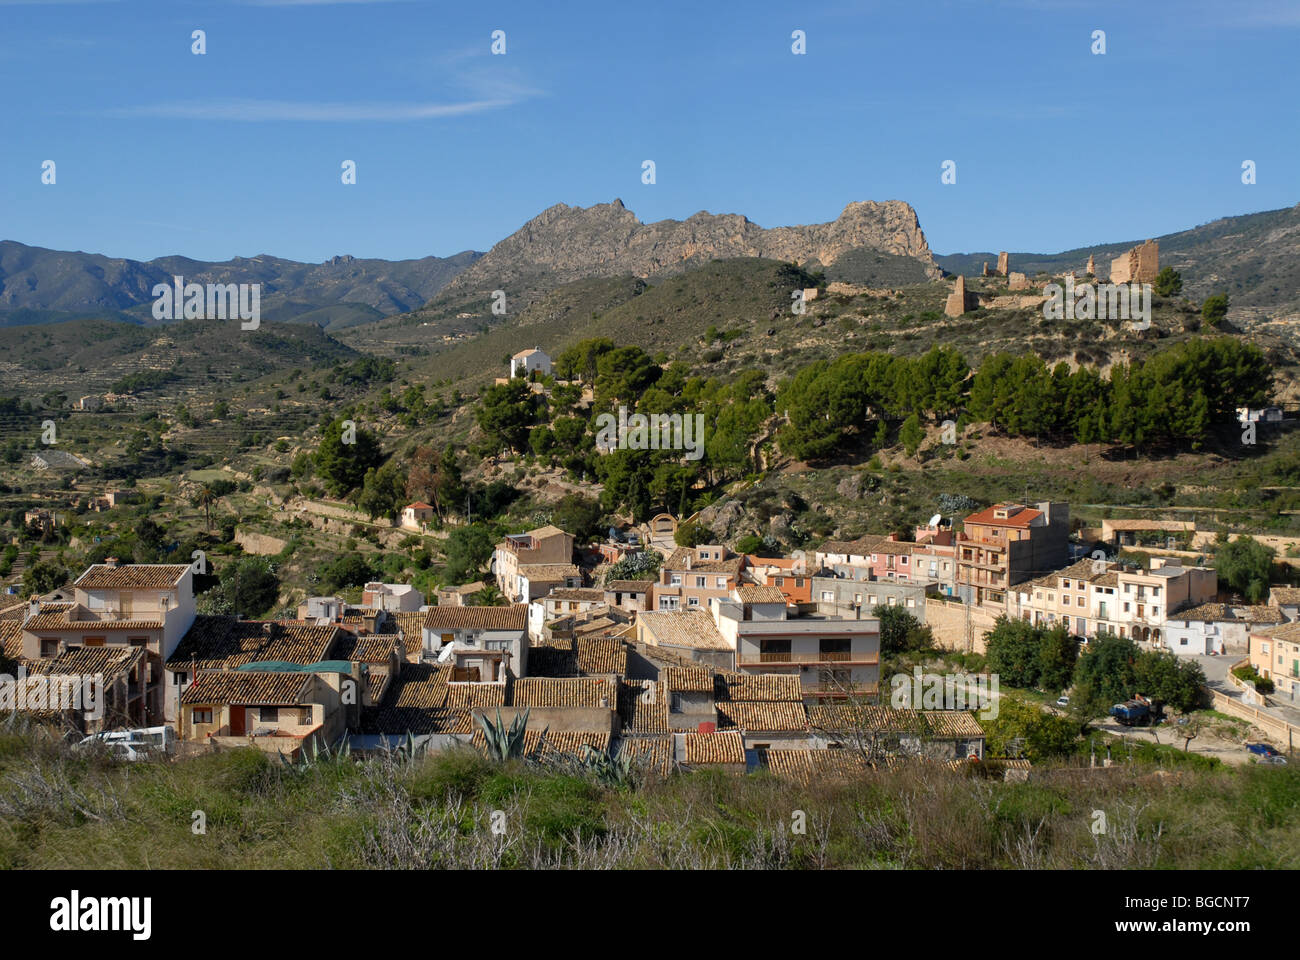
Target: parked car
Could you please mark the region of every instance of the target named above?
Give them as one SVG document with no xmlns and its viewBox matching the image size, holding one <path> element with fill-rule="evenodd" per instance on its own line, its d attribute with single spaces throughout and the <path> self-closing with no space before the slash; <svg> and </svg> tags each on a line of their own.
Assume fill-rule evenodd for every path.
<svg viewBox="0 0 1300 960">
<path fill-rule="evenodd" d="M 1062 695 L 1056 701 L 1056 706 L 1063 708 L 1068 707 L 1070 701 L 1068 696 Z"/>
<path fill-rule="evenodd" d="M 1279 755 L 1271 755 L 1269 756 L 1262 757 L 1256 762 L 1260 764 L 1277 765 L 1284 765 L 1288 762 L 1286 758 Z"/>
<path fill-rule="evenodd" d="M 131 761 L 146 759 L 150 756 L 168 754 L 174 751 L 176 740 L 176 732 L 171 726 L 163 726 L 107 731 L 85 737 L 75 745 L 81 749 L 95 744 L 103 744 L 112 756 Z"/>
<path fill-rule="evenodd" d="M 1249 751 L 1262 757 L 1279 757 L 1280 753 L 1274 748 L 1266 744 L 1258 743 L 1247 743 L 1246 746 Z"/>
</svg>

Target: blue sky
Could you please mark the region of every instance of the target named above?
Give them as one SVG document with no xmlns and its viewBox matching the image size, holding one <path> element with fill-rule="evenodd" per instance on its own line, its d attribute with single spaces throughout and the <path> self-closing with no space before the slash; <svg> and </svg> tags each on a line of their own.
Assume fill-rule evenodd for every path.
<svg viewBox="0 0 1300 960">
<path fill-rule="evenodd" d="M 619 198 L 645 222 L 708 211 L 743 214 L 765 227 L 833 220 L 850 200 L 910 201 L 936 253 L 1003 249 L 1040 252 L 1159 235 L 1224 216 L 1294 205 L 1300 198 L 1299 3 L 1165 2 L 1043 0 L 850 3 L 468 3 L 324 0 L 0 2 L 0 80 L 8 109 L 0 133 L 0 239 L 142 259 L 173 253 L 212 260 L 266 253 L 315 262 L 339 253 L 396 259 L 487 248 L 554 202 L 587 205 Z M 357 162 L 357 185 L 340 183 L 342 161 Z M 1241 184 L 1241 161 L 1256 161 L 1257 184 Z M 206 55 L 190 53 L 194 29 L 206 30 Z M 939 183 L 944 160 L 957 163 L 957 184 Z M 491 33 L 505 30 L 506 55 L 491 55 Z M 56 161 L 57 184 L 41 184 L 41 163 Z M 641 184 L 641 163 L 655 160 L 657 183 Z M 791 53 L 794 29 L 806 31 L 807 54 Z M 1096 29 L 1106 31 L 1106 55 L 1090 53 Z"/>
</svg>

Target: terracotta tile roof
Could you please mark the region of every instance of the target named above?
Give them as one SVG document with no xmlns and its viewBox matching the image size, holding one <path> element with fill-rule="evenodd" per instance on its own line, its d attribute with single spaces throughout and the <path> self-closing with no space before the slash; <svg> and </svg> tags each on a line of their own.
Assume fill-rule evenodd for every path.
<svg viewBox="0 0 1300 960">
<path fill-rule="evenodd" d="M 1114 571 L 1109 572 L 1095 577 L 1090 581 L 1093 586 L 1104 587 L 1118 587 L 1118 573 Z"/>
<path fill-rule="evenodd" d="M 507 683 L 484 683 L 454 682 L 448 681 L 447 687 L 446 707 L 453 709 L 469 709 L 477 707 L 491 707 L 504 706 L 508 697 Z"/>
<path fill-rule="evenodd" d="M 638 623 L 644 626 L 647 642 L 696 649 L 733 650 L 732 646 L 724 639 L 711 616 L 702 610 L 682 610 L 671 612 L 643 612 L 638 615 Z"/>
<path fill-rule="evenodd" d="M 660 677 L 667 683 L 669 690 L 680 692 L 705 692 L 713 694 L 715 689 L 714 673 L 711 668 L 705 665 L 683 665 L 664 668 Z"/>
<path fill-rule="evenodd" d="M 645 593 L 649 591 L 653 585 L 653 581 L 647 580 L 616 580 L 605 583 L 603 590 L 607 592 L 638 593 Z"/>
<path fill-rule="evenodd" d="M 1234 609 L 1239 620 L 1252 623 L 1283 623 L 1286 619 L 1279 606 L 1253 605 Z"/>
<path fill-rule="evenodd" d="M 606 637 L 575 637 L 574 642 L 577 669 L 582 675 L 623 674 L 627 673 L 627 646 L 622 640 Z"/>
<path fill-rule="evenodd" d="M 553 588 L 542 600 L 557 600 L 599 603 L 604 603 L 605 592 L 604 588 Z"/>
<path fill-rule="evenodd" d="M 224 671 L 205 671 L 199 673 L 192 684 L 186 689 L 180 701 L 184 704 L 283 705 L 303 704 L 315 674 L 300 672 Z"/>
<path fill-rule="evenodd" d="M 389 614 L 390 619 L 398 633 L 402 635 L 407 660 L 418 659 L 422 646 L 422 629 L 425 617 L 424 613 L 416 611 L 409 611 Z"/>
<path fill-rule="evenodd" d="M 1267 626 L 1250 630 L 1252 636 L 1262 637 L 1291 642 L 1300 642 L 1300 622 L 1290 622 L 1275 626 Z"/>
<path fill-rule="evenodd" d="M 7 621 L 23 621 L 26 617 L 28 604 L 24 600 L 4 608 L 0 610 L 0 622 Z"/>
<path fill-rule="evenodd" d="M 661 776 L 667 776 L 671 770 L 673 747 L 672 735 L 662 736 L 642 736 L 624 737 L 620 742 L 617 753 L 620 756 L 632 756 L 634 765 Z"/>
<path fill-rule="evenodd" d="M 580 620 L 573 625 L 572 629 L 574 634 L 575 642 L 580 639 L 609 638 L 612 633 L 622 631 L 624 625 L 607 617 L 600 617 L 590 620 Z"/>
<path fill-rule="evenodd" d="M 387 663 L 397 642 L 396 636 L 389 634 L 376 634 L 358 635 L 344 630 L 332 655 L 336 659 L 347 659 L 354 662 L 369 663 Z"/>
<path fill-rule="evenodd" d="M 390 679 L 388 671 L 372 670 L 367 673 L 365 677 L 367 698 L 371 704 L 379 704 L 382 700 Z"/>
<path fill-rule="evenodd" d="M 0 620 L 0 643 L 3 647 L 3 655 L 10 659 L 19 659 L 22 655 L 23 647 L 22 642 L 23 626 L 20 620 Z"/>
<path fill-rule="evenodd" d="M 184 564 L 123 564 L 114 568 L 103 564 L 96 564 L 88 568 L 74 583 L 75 587 L 86 589 L 168 589 L 178 584 L 189 568 Z"/>
<path fill-rule="evenodd" d="M 624 731 L 635 734 L 653 734 L 670 732 L 668 694 L 661 683 L 648 680 L 625 680 L 618 685 L 618 710 Z"/>
<path fill-rule="evenodd" d="M 894 709 L 886 706 L 836 704 L 811 706 L 806 709 L 812 729 L 835 733 L 860 731 L 869 732 L 905 732 L 924 733 L 928 728 L 918 711 Z"/>
<path fill-rule="evenodd" d="M 448 706 L 449 689 L 448 680 L 452 672 L 451 664 L 404 664 L 399 675 L 388 682 L 383 700 L 378 706 L 363 711 L 362 726 L 366 733 L 411 734 L 470 734 L 474 725 L 468 708 L 455 709 Z"/>
<path fill-rule="evenodd" d="M 997 510 L 1011 506 L 1016 504 L 996 504 L 983 510 L 967 516 L 964 520 L 964 525 L 988 525 L 1005 527 L 1028 528 L 1034 520 L 1043 516 L 1042 512 L 1036 509 L 1025 506 L 1012 516 L 1005 518 L 995 518 L 994 514 Z"/>
<path fill-rule="evenodd" d="M 860 778 L 873 768 L 861 751 L 849 749 L 782 749 L 767 751 L 766 758 L 768 769 L 775 777 L 809 786 L 828 780 L 851 780 Z"/>
<path fill-rule="evenodd" d="M 690 765 L 731 764 L 743 765 L 746 763 L 742 737 L 738 731 L 723 731 L 712 733 L 687 733 L 683 735 L 683 763 Z"/>
<path fill-rule="evenodd" d="M 1104 575 L 1104 572 L 1098 573 L 1093 573 L 1093 564 L 1098 562 L 1089 558 L 1081 559 L 1066 567 L 1029 581 L 1026 585 L 1049 588 L 1059 588 L 1059 580 L 1063 578 L 1092 582 Z M 1070 589 L 1074 589 L 1076 584 L 1072 583 Z M 1018 585 L 1018 589 L 1025 585 Z"/>
<path fill-rule="evenodd" d="M 735 728 L 746 731 L 808 731 L 808 720 L 806 711 L 802 703 L 781 702 L 745 702 L 728 701 L 716 703 L 719 725 L 722 729 Z"/>
<path fill-rule="evenodd" d="M 553 525 L 548 524 L 525 532 L 535 539 L 541 540 L 558 535 L 565 536 L 569 536 L 565 531 Z"/>
<path fill-rule="evenodd" d="M 800 675 L 794 674 L 771 674 L 753 675 L 728 673 L 723 676 L 723 682 L 719 688 L 720 699 L 735 701 L 780 701 L 802 703 L 803 697 Z"/>
<path fill-rule="evenodd" d="M 542 563 L 538 564 L 523 564 L 518 567 L 518 573 L 531 581 L 540 582 L 560 582 L 567 578 L 581 576 L 581 570 L 577 565 L 561 563 Z"/>
<path fill-rule="evenodd" d="M 23 662 L 30 675 L 54 676 L 59 675 L 88 675 L 103 674 L 106 681 L 113 680 L 136 666 L 145 654 L 145 648 L 125 645 L 107 645 L 99 647 L 79 647 L 64 652 L 53 658 L 40 658 Z"/>
<path fill-rule="evenodd" d="M 661 569 L 665 571 L 688 573 L 697 573 L 728 574 L 734 579 L 739 577 L 744 561 L 743 557 L 734 557 L 718 561 L 699 561 L 693 549 L 678 546 L 663 563 Z M 687 565 L 688 557 L 690 562 L 689 569 Z"/>
<path fill-rule="evenodd" d="M 603 707 L 616 710 L 617 701 L 616 688 L 610 680 L 593 678 L 559 679 L 527 677 L 516 680 L 513 685 L 511 704 L 515 706 L 544 707 Z"/>
<path fill-rule="evenodd" d="M 778 588 L 774 586 L 746 585 L 738 586 L 737 591 L 742 603 L 775 604 L 785 605 L 786 601 L 784 593 Z"/>
<path fill-rule="evenodd" d="M 162 620 L 127 620 L 69 619 L 69 614 L 75 610 L 85 610 L 75 603 L 53 602 L 41 604 L 40 613 L 25 620 L 24 628 L 33 633 L 42 632 L 76 630 L 91 632 L 115 630 L 153 630 L 162 628 Z"/>
<path fill-rule="evenodd" d="M 1271 602 L 1289 605 L 1300 604 L 1300 588 L 1292 587 L 1273 587 L 1270 592 Z"/>
<path fill-rule="evenodd" d="M 248 663 L 274 660 L 300 664 L 310 664 L 329 659 L 346 632 L 334 625 L 320 626 L 291 622 L 237 620 L 231 617 L 202 615 L 197 617 L 166 663 L 169 669 L 178 670 L 231 669 Z"/>
<path fill-rule="evenodd" d="M 423 626 L 433 631 L 466 629 L 510 631 L 527 629 L 527 603 L 498 607 L 433 606 L 426 612 Z"/>
<path fill-rule="evenodd" d="M 982 738 L 985 734 L 977 719 L 969 712 L 965 711 L 926 710 L 922 713 L 932 737 L 943 738 Z"/>
</svg>

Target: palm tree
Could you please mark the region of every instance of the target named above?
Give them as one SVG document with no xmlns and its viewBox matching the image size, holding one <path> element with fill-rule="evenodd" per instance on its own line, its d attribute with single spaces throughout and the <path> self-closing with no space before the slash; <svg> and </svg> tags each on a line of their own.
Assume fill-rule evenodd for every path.
<svg viewBox="0 0 1300 960">
<path fill-rule="evenodd" d="M 211 532 L 211 526 L 210 513 L 211 505 L 216 501 L 217 497 L 210 484 L 201 481 L 198 486 L 198 490 L 194 497 L 194 502 L 196 506 L 200 506 L 204 511 L 206 528 L 209 533 Z"/>
<path fill-rule="evenodd" d="M 467 604 L 474 606 L 501 606 L 507 604 L 506 598 L 496 586 L 490 585 L 471 595 L 467 599 Z"/>
</svg>

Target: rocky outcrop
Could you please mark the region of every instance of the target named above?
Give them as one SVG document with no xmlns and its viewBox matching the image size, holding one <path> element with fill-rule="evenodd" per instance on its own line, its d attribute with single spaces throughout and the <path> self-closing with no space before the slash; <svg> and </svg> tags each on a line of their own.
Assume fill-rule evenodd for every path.
<svg viewBox="0 0 1300 960">
<path fill-rule="evenodd" d="M 830 264 L 849 251 L 864 247 L 920 260 L 930 278 L 941 276 L 912 206 L 900 201 L 850 203 L 834 222 L 766 229 L 737 214 L 714 215 L 703 211 L 683 221 L 671 220 L 643 223 L 618 200 L 585 208 L 556 204 L 538 215 L 458 276 L 449 288 L 466 290 L 503 288 L 514 280 L 544 275 L 559 284 L 587 277 L 629 274 L 644 278 L 674 273 L 718 259 L 756 257 L 803 263 Z"/>
</svg>

